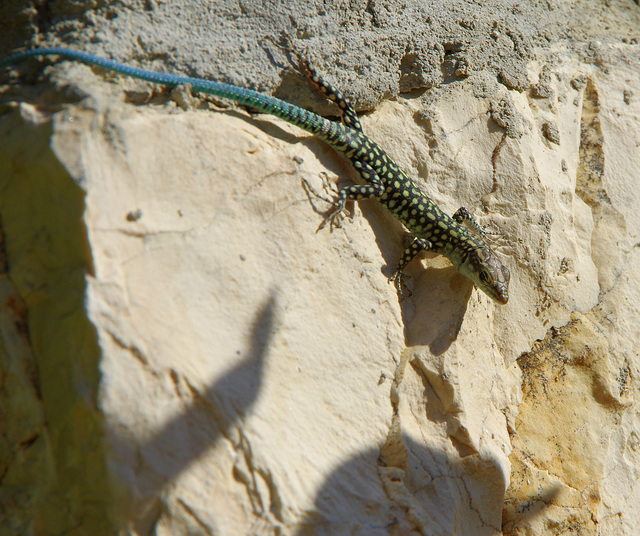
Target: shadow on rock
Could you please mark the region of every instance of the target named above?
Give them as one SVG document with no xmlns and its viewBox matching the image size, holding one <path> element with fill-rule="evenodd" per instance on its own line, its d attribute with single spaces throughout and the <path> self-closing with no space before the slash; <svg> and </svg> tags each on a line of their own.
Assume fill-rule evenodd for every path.
<svg viewBox="0 0 640 536">
<path fill-rule="evenodd" d="M 129 521 L 138 533 L 147 534 L 163 508 L 160 497 L 162 488 L 172 483 L 191 463 L 195 462 L 223 437 L 235 443 L 242 440 L 238 436 L 237 425 L 255 402 L 262 386 L 263 366 L 273 330 L 275 298 L 273 294 L 256 314 L 252 327 L 251 344 L 245 358 L 204 391 L 193 388 L 185 377 L 180 378 L 173 372 L 173 379 L 178 389 L 187 389 L 192 403 L 187 409 L 167 422 L 160 431 L 145 441 L 119 434 L 117 430 L 111 432 L 111 442 L 113 450 L 122 454 L 129 460 L 138 457 L 140 465 L 132 476 L 132 463 L 126 461 L 122 469 L 126 488 L 134 487 L 135 502 L 131 500 L 129 491 L 124 491 L 125 501 L 133 503 L 122 506 L 125 511 L 136 512 L 136 518 Z"/>
<path fill-rule="evenodd" d="M 355 536 L 421 535 L 436 536 L 493 536 L 500 534 L 503 498 L 505 486 L 504 475 L 497 464 L 489 460 L 482 460 L 478 454 L 453 459 L 440 449 L 430 447 L 405 435 L 391 433 L 383 447 L 363 451 L 338 467 L 321 488 L 315 500 L 315 511 L 308 516 L 308 521 L 296 527 L 295 536 Z"/>
</svg>

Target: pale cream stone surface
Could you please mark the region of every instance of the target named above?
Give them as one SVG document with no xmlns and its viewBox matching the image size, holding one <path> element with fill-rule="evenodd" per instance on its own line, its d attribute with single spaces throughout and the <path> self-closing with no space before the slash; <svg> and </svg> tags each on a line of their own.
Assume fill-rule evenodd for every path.
<svg viewBox="0 0 640 536">
<path fill-rule="evenodd" d="M 637 172 L 640 155 L 639 142 L 640 101 L 636 96 L 640 88 L 637 75 L 630 75 L 638 57 L 637 47 L 611 47 L 595 45 L 595 49 L 602 59 L 598 66 L 568 63 L 558 74 L 574 77 L 581 71 L 581 99 L 575 101 L 582 125 L 581 144 L 573 164 L 577 179 L 576 192 L 590 207 L 594 223 L 590 246 L 600 288 L 597 305 L 588 311 L 575 310 L 569 323 L 553 330 L 527 354 L 522 356 L 524 400 L 520 407 L 513 442 L 513 474 L 505 510 L 505 534 L 555 534 L 570 531 L 582 534 L 637 534 L 639 524 L 638 473 L 638 417 L 637 404 L 640 328 L 638 324 L 640 300 L 638 258 Z"/>
<path fill-rule="evenodd" d="M 331 197 L 337 180 L 354 176 L 348 164 L 322 143 L 284 122 L 235 110 L 182 110 L 172 104 L 137 106 L 120 102 L 119 92 L 83 67 L 72 73 L 92 97 L 51 114 L 22 103 L 1 116 L 3 178 L 3 220 L 10 279 L 30 315 L 30 342 L 63 360 L 57 367 L 77 366 L 73 342 L 80 332 L 92 359 L 86 367 L 101 374 L 98 399 L 90 400 L 81 380 L 62 384 L 55 374 L 39 374 L 44 397 L 40 401 L 24 371 L 17 371 L 32 427 L 43 428 L 41 413 L 60 413 L 45 432 L 62 441 L 71 457 L 84 453 L 91 439 L 98 467 L 90 485 L 106 491 L 101 503 L 111 522 L 138 534 L 501 534 L 536 534 L 632 534 L 637 526 L 640 423 L 635 407 L 638 371 L 638 191 L 640 96 L 637 47 L 601 46 L 598 66 L 551 50 L 530 64 L 530 81 L 537 91 L 518 93 L 488 79 L 481 99 L 477 79 L 437 88 L 424 98 L 385 103 L 363 120 L 365 130 L 450 214 L 465 204 L 487 228 L 501 231 L 496 246 L 512 273 L 511 299 L 503 308 L 489 300 L 441 258 L 428 255 L 409 270 L 413 296 L 401 303 L 388 279 L 403 248 L 403 233 L 396 221 L 374 202 L 362 202 L 337 228 L 317 230 L 329 205 L 312 192 Z M 77 410 L 56 407 L 64 392 Z M 549 123 L 556 127 L 558 144 L 548 138 Z M 77 478 L 87 467 L 63 471 Z M 56 485 L 53 476 L 37 492 Z M 65 326 L 78 316 L 75 331 Z M 30 151 L 44 162 L 24 157 Z"/>
</svg>

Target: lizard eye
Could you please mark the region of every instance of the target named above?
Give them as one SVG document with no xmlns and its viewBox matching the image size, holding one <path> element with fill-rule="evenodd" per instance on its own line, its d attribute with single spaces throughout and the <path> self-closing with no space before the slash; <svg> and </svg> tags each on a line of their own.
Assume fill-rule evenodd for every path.
<svg viewBox="0 0 640 536">
<path fill-rule="evenodd" d="M 489 277 L 486 271 L 485 270 L 481 270 L 479 274 L 479 277 L 482 283 L 487 283 L 489 279 Z"/>
</svg>

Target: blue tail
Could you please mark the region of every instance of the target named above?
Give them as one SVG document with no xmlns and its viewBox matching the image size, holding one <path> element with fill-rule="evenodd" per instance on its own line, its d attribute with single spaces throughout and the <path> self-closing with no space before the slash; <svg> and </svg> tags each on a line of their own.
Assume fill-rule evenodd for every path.
<svg viewBox="0 0 640 536">
<path fill-rule="evenodd" d="M 314 113 L 271 96 L 264 95 L 258 92 L 223 83 L 197 78 L 145 70 L 123 64 L 86 53 L 62 48 L 37 48 L 14 54 L 0 61 L 0 69 L 33 57 L 51 55 L 55 55 L 93 65 L 128 76 L 167 86 L 190 85 L 194 91 L 210 94 L 231 100 L 241 104 L 246 105 L 268 114 L 276 116 L 309 132 L 328 142 L 337 139 L 344 129 L 342 125 L 334 123 Z"/>
</svg>

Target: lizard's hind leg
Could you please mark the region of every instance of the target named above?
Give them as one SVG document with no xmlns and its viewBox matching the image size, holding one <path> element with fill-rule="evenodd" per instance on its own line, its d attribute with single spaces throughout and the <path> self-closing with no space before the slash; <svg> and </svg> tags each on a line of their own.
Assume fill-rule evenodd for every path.
<svg viewBox="0 0 640 536">
<path fill-rule="evenodd" d="M 351 104 L 350 100 L 332 85 L 323 79 L 312 65 L 307 60 L 303 60 L 303 65 L 313 85 L 329 100 L 337 104 L 339 108 L 343 124 L 348 127 L 361 132 L 362 128 L 355 110 Z"/>
</svg>

